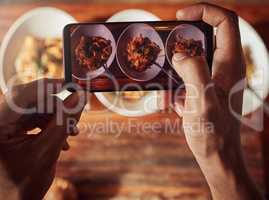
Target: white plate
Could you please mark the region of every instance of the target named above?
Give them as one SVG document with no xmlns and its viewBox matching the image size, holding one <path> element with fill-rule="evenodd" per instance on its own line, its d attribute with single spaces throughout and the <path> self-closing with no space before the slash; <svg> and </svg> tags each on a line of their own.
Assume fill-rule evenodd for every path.
<svg viewBox="0 0 269 200">
<path fill-rule="evenodd" d="M 65 12 L 59 9 L 48 7 L 40 7 L 42 8 L 37 8 L 30 11 L 18 18 L 8 31 L 5 36 L 2 44 L 0 48 L 0 85 L 3 93 L 7 92 L 7 84 L 10 79 L 16 75 L 16 71 L 14 65 L 15 60 L 20 50 L 22 43 L 23 39 L 28 35 L 30 35 L 42 38 L 49 37 L 62 37 L 63 28 L 67 24 L 77 22 L 74 18 Z"/>
<path fill-rule="evenodd" d="M 108 22 L 128 22 L 135 21 L 159 21 L 160 19 L 160 18 L 153 14 L 147 11 L 139 9 L 128 9 L 119 12 L 110 17 L 107 21 Z"/>
<path fill-rule="evenodd" d="M 268 52 L 264 43 L 259 35 L 251 25 L 241 18 L 240 17 L 239 22 L 241 37 L 241 41 L 243 46 L 249 46 L 250 48 L 255 68 L 254 74 L 249 84 L 262 99 L 266 98 L 269 92 L 269 56 Z M 243 110 L 241 114 L 246 115 L 254 111 L 262 105 L 262 103 L 249 89 L 245 89 L 244 93 L 243 104 Z"/>
<path fill-rule="evenodd" d="M 98 100 L 109 109 L 121 115 L 131 117 L 142 116 L 154 113 L 159 111 L 157 100 L 158 92 L 156 91 L 149 91 L 146 95 L 139 100 L 126 100 L 118 95 L 114 92 L 96 93 L 95 94 Z M 108 19 L 107 22 L 114 22 L 135 21 L 158 21 L 161 19 L 149 12 L 143 10 L 133 9 L 128 9 L 130 10 L 125 10 L 117 13 Z"/>
</svg>

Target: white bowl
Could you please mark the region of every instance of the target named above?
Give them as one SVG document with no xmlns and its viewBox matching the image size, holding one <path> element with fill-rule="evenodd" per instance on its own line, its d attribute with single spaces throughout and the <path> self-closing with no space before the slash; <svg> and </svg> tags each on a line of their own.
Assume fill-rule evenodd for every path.
<svg viewBox="0 0 269 200">
<path fill-rule="evenodd" d="M 59 9 L 48 7 L 40 7 L 42 8 L 37 8 L 30 11 L 18 18 L 8 31 L 5 36 L 2 44 L 0 48 L 0 85 L 3 93 L 7 92 L 7 84 L 10 79 L 15 76 L 16 72 L 14 64 L 16 58 L 20 50 L 22 43 L 23 39 L 28 35 L 30 35 L 41 38 L 52 37 L 62 37 L 63 28 L 66 24 L 77 22 L 74 18 L 65 12 Z"/>
<path fill-rule="evenodd" d="M 251 25 L 247 22 L 240 17 L 239 22 L 242 46 L 249 46 L 251 51 L 253 61 L 255 66 L 254 73 L 249 84 L 254 90 L 261 98 L 261 99 L 265 99 L 268 95 L 269 91 L 269 55 L 265 45 L 263 41 L 259 35 Z M 246 115 L 254 111 L 264 103 L 254 95 L 249 89 L 245 89 L 244 92 L 243 102 L 243 106 L 242 115 Z"/>
<path fill-rule="evenodd" d="M 109 22 L 124 22 L 141 21 L 159 21 L 160 19 L 160 18 L 153 14 L 147 11 L 139 9 L 129 9 L 125 10 L 118 12 L 112 16 L 106 21 Z"/>
<path fill-rule="evenodd" d="M 131 117 L 143 116 L 157 112 L 159 109 L 157 100 L 158 95 L 158 91 L 149 91 L 141 99 L 137 100 L 126 100 L 122 98 L 115 92 L 95 93 L 98 100 L 109 109 L 121 115 Z M 124 10 L 117 13 L 109 18 L 106 22 L 116 22 L 137 21 L 158 21 L 161 19 L 149 12 L 143 10 L 133 9 L 127 9 L 129 10 Z"/>
</svg>

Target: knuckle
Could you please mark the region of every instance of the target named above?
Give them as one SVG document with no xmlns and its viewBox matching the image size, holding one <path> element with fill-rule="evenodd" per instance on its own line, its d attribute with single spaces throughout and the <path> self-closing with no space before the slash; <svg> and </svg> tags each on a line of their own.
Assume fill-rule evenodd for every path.
<svg viewBox="0 0 269 200">
<path fill-rule="evenodd" d="M 209 9 L 213 9 L 212 8 L 216 9 L 223 14 L 228 21 L 233 23 L 234 24 L 238 24 L 238 16 L 236 12 L 232 10 L 218 6 L 207 2 L 200 2 L 202 3 L 198 3 L 197 5 L 202 7 L 205 11 Z"/>
</svg>

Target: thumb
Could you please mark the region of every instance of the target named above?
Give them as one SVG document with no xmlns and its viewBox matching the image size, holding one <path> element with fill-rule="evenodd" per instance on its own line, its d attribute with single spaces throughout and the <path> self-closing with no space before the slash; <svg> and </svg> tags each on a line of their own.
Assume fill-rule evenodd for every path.
<svg viewBox="0 0 269 200">
<path fill-rule="evenodd" d="M 62 145 L 65 141 L 66 139 L 69 135 L 69 128 L 75 126 L 77 123 L 80 117 L 86 102 L 86 98 L 80 93 L 74 93 L 70 96 L 63 102 L 60 100 L 57 108 L 60 115 L 56 114 L 48 125 L 45 130 L 42 131 L 39 138 L 39 142 L 48 149 L 50 149 L 53 151 L 57 150 L 61 150 Z M 69 112 L 69 109 L 74 108 L 76 107 L 76 112 Z"/>
<path fill-rule="evenodd" d="M 208 65 L 204 56 L 191 57 L 184 53 L 175 53 L 172 59 L 173 66 L 175 70 L 178 74 L 183 80 L 186 86 L 187 85 L 191 85 L 195 86 L 204 87 L 209 83 L 211 79 Z"/>
<path fill-rule="evenodd" d="M 208 95 L 212 94 L 213 91 L 209 84 L 211 81 L 211 79 L 208 65 L 204 56 L 191 57 L 184 53 L 175 53 L 172 59 L 172 63 L 174 68 L 177 73 L 182 79 L 184 83 L 186 91 L 184 107 L 184 114 L 197 112 L 201 111 L 201 102 L 202 104 L 205 97 L 206 99 Z M 177 110 L 178 100 L 177 101 L 178 95 L 175 95 L 175 110 Z"/>
</svg>

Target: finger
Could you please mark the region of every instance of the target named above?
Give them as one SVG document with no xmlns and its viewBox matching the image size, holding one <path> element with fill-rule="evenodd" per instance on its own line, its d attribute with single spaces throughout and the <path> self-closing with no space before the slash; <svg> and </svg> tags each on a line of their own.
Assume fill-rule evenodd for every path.
<svg viewBox="0 0 269 200">
<path fill-rule="evenodd" d="M 205 3 L 200 3 L 177 11 L 176 16 L 178 20 L 191 21 L 197 21 L 201 20 L 213 26 L 218 28 L 217 33 L 217 38 L 216 49 L 223 49 L 227 51 L 231 51 L 236 53 L 236 51 L 239 47 L 237 46 L 241 43 L 238 41 L 238 37 L 240 37 L 238 23 L 238 19 L 236 14 L 232 11 L 213 5 Z M 230 55 L 235 56 L 236 55 Z"/>
<path fill-rule="evenodd" d="M 79 101 L 81 105 L 80 97 L 78 93 L 74 93 L 66 99 L 65 102 L 63 102 L 59 100 L 59 103 L 57 108 L 58 112 L 62 113 L 62 115 L 60 119 L 60 122 L 56 115 L 45 130 L 40 134 L 38 139 L 35 142 L 35 146 L 36 144 L 39 148 L 39 154 L 38 152 L 39 157 L 38 159 L 43 162 L 48 163 L 55 163 L 57 160 L 63 147 L 66 140 L 69 134 L 67 130 L 68 130 L 67 125 L 68 127 L 68 121 L 67 119 L 71 118 L 77 121 L 79 119 L 84 106 L 79 106 L 79 110 L 77 110 L 77 113 L 71 113 L 67 112 L 66 108 L 72 108 L 76 107 L 79 103 Z M 46 161 L 42 161 L 42 160 L 45 156 L 46 157 Z M 85 105 L 86 101 L 84 101 L 84 105 Z"/>
<path fill-rule="evenodd" d="M 35 128 L 40 128 L 42 130 L 46 129 L 47 126 L 54 117 L 54 113 L 50 114 L 42 113 L 43 114 L 39 113 L 41 114 L 34 114 L 28 117 L 23 118 L 23 119 L 17 121 L 20 123 L 20 124 L 18 128 L 20 129 L 17 131 L 21 131 L 23 133 L 21 130 L 27 131 L 26 132 L 31 130 Z"/>
<path fill-rule="evenodd" d="M 186 91 L 186 95 L 184 105 L 184 113 L 187 109 L 188 112 L 203 112 L 203 109 L 207 108 L 203 105 L 211 105 L 212 101 L 216 101 L 215 91 L 214 91 L 213 87 L 210 87 L 211 81 L 210 75 L 207 63 L 205 57 L 190 57 L 183 53 L 178 53 L 173 56 L 172 60 L 173 66 L 175 70 L 184 82 L 185 87 Z M 179 103 L 182 101 L 182 96 L 178 95 L 176 90 L 175 98 L 176 108 L 182 109 L 182 104 Z M 181 117 L 182 114 L 178 111 Z M 205 101 L 208 104 L 204 104 Z"/>
<path fill-rule="evenodd" d="M 73 93 L 72 95 L 67 98 L 65 102 L 59 102 L 59 105 L 57 114 L 54 118 L 50 123 L 46 130 L 42 131 L 42 133 L 40 136 L 40 142 L 42 145 L 47 147 L 51 151 L 56 152 L 60 150 L 64 142 L 68 136 L 70 132 L 68 132 L 69 126 L 74 127 L 77 123 L 80 117 L 84 107 L 86 103 L 85 96 L 83 98 L 81 94 L 76 93 Z M 73 123 L 70 125 L 71 121 Z"/>
<path fill-rule="evenodd" d="M 6 125 L 4 130 L 1 131 L 1 136 L 8 136 L 9 138 L 16 137 L 20 135 L 24 135 L 28 134 L 33 131 L 37 134 L 36 131 L 38 129 L 43 130 L 47 127 L 48 123 L 52 120 L 54 115 L 52 114 L 34 114 L 28 117 L 27 116 L 19 119 L 17 121 L 15 124 Z"/>
<path fill-rule="evenodd" d="M 17 137 L 15 137 L 0 139 L 0 150 L 2 151 L 6 151 L 8 152 L 15 149 L 20 149 L 22 145 L 25 145 L 26 143 L 31 144 L 31 142 L 37 139 L 37 135 L 21 135 Z M 29 149 L 31 145 L 28 145 Z"/>
<path fill-rule="evenodd" d="M 40 79 L 42 80 L 35 81 L 28 84 L 16 86 L 13 90 L 9 90 L 6 95 L 4 100 L 1 104 L 0 109 L 0 126 L 2 121 L 6 124 L 13 124 L 18 123 L 18 119 L 19 121 L 24 122 L 31 118 L 32 114 L 36 114 L 37 112 L 42 113 L 47 113 L 48 111 L 52 112 L 54 107 L 55 102 L 55 98 L 52 94 L 62 89 L 63 81 L 58 79 Z"/>
<path fill-rule="evenodd" d="M 20 134 L 26 134 L 27 132 L 32 130 L 36 128 L 40 128 L 42 130 L 46 128 L 48 124 L 53 118 L 55 114 L 56 108 L 56 96 L 55 96 L 53 97 L 52 98 L 52 103 L 49 104 L 51 105 L 43 105 L 46 107 L 42 107 L 45 109 L 39 109 L 38 113 L 28 114 L 24 114 L 21 118 L 17 113 L 13 115 L 11 114 L 13 113 L 9 113 L 8 119 L 11 118 L 10 120 L 14 121 L 15 121 L 16 117 L 19 117 L 16 122 L 14 123 L 10 122 L 10 127 L 14 127 L 13 130 L 5 130 L 9 132 L 10 136 L 16 136 Z M 8 120 L 6 120 L 6 121 L 10 121 Z"/>
<path fill-rule="evenodd" d="M 192 92 L 186 87 L 186 85 L 192 85 L 196 87 L 205 87 L 209 84 L 211 79 L 210 76 L 209 68 L 204 57 L 200 56 L 195 57 L 191 57 L 184 53 L 177 53 L 173 55 L 172 61 L 174 69 L 183 80 L 185 85 L 187 93 L 188 93 Z"/>
<path fill-rule="evenodd" d="M 46 79 L 41 79 L 31 82 L 30 83 L 16 86 L 10 90 L 6 93 L 6 96 L 12 97 L 15 104 L 19 107 L 23 108 L 27 108 L 30 106 L 36 105 L 38 103 L 47 101 L 47 99 L 51 97 L 51 95 L 55 94 L 61 91 L 63 87 L 64 81 L 61 79 L 48 79 L 44 78 Z"/>
<path fill-rule="evenodd" d="M 177 14 L 177 19 L 180 20 L 192 21 L 195 20 L 202 20 L 207 23 L 217 28 L 216 43 L 216 49 L 214 53 L 213 68 L 213 78 L 218 86 L 223 88 L 224 90 L 228 90 L 237 82 L 243 78 L 245 73 L 245 69 L 243 60 L 242 51 L 239 28 L 237 15 L 232 11 L 212 5 L 204 3 L 200 3 L 186 8 L 178 11 Z"/>
</svg>

